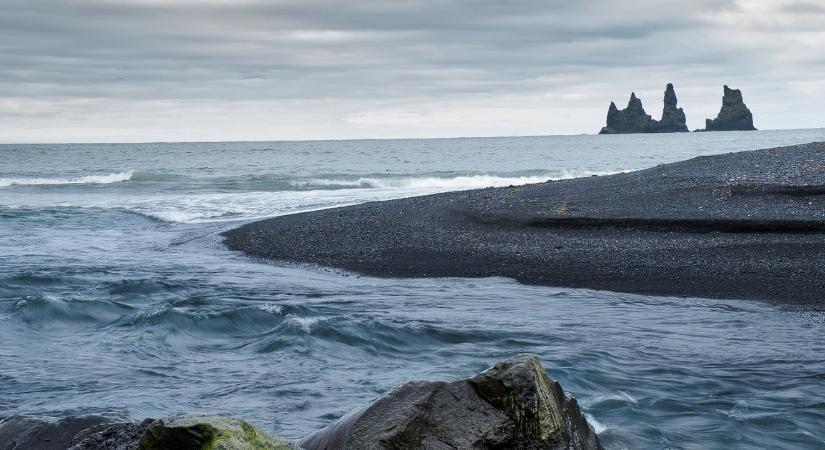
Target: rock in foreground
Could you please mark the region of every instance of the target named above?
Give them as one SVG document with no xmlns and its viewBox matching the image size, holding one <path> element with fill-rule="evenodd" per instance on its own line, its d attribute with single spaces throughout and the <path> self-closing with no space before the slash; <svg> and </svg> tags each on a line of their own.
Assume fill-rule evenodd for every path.
<svg viewBox="0 0 825 450">
<path fill-rule="evenodd" d="M 298 449 L 294 445 L 285 440 L 272 438 L 259 429 L 240 419 L 232 417 L 200 415 L 183 415 L 158 420 L 151 423 L 141 437 L 138 446 L 138 450 L 171 450 L 175 449 L 188 450 L 247 450 L 267 449 L 272 450 L 289 450 Z"/>
<path fill-rule="evenodd" d="M 491 449 L 570 449 L 581 450 L 602 449 L 596 434 L 584 417 L 574 398 L 566 396 L 558 383 L 548 377 L 536 356 L 524 354 L 505 360 L 472 378 L 451 382 L 409 382 L 346 416 L 334 424 L 303 439 L 299 447 L 282 438 L 273 438 L 240 418 L 210 415 L 180 415 L 159 419 L 147 419 L 142 422 L 126 422 L 100 416 L 67 417 L 61 419 L 27 416 L 12 416 L 0 421 L 0 450 L 99 450 L 349 450 L 361 449 L 380 450 L 431 449 L 436 450 Z"/>
<path fill-rule="evenodd" d="M 27 416 L 12 416 L 0 422 L 0 450 L 98 450 L 102 449 L 111 450 L 299 450 L 296 446 L 283 439 L 271 438 L 259 429 L 240 419 L 231 417 L 203 415 L 180 415 L 157 420 L 147 419 L 141 423 L 131 422 L 121 422 L 98 416 L 69 417 L 58 419 Z"/>
<path fill-rule="evenodd" d="M 531 355 L 520 355 L 497 364 L 488 370 L 472 378 L 453 382 L 413 382 L 407 383 L 343 418 L 336 423 L 302 440 L 299 445 L 307 450 L 358 449 L 440 449 L 446 450 L 471 449 L 601 449 L 595 432 L 583 416 L 575 399 L 566 397 L 559 384 L 547 376 L 538 359 Z"/>
<path fill-rule="evenodd" d="M 58 419 L 45 417 L 29 416 L 12 416 L 4 419 L 0 424 L 0 450 L 20 450 L 27 449 L 50 450 L 64 450 L 68 448 L 77 434 L 84 430 L 96 427 L 111 421 L 107 418 L 99 416 L 87 416 L 67 417 Z"/>
</svg>

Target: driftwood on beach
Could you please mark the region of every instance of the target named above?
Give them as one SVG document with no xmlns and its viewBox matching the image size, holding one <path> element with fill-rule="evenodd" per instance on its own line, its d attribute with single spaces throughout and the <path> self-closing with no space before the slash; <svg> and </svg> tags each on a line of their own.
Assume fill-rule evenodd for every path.
<svg viewBox="0 0 825 450">
<path fill-rule="evenodd" d="M 318 264 L 376 276 L 401 277 L 467 277 L 506 276 L 528 283 L 661 295 L 772 300 L 821 307 L 825 288 L 825 188 L 825 142 L 703 157 L 634 172 L 503 188 L 490 188 L 371 203 L 273 218 L 248 224 L 225 234 L 228 247 L 255 256 L 281 261 Z"/>
</svg>

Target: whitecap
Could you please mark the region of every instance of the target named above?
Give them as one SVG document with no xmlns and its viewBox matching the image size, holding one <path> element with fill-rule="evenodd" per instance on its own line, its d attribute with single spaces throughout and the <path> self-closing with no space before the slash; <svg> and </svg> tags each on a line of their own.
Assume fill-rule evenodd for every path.
<svg viewBox="0 0 825 450">
<path fill-rule="evenodd" d="M 515 176 L 473 175 L 442 178 L 438 176 L 382 178 L 360 178 L 353 180 L 315 179 L 302 181 L 306 183 L 317 183 L 316 189 L 297 191 L 265 191 L 198 193 L 166 193 L 147 196 L 127 196 L 91 195 L 87 193 L 65 193 L 58 197 L 40 196 L 17 196 L 16 201 L 0 205 L 11 208 L 41 208 L 58 207 L 95 208 L 124 210 L 164 222 L 185 223 L 220 222 L 256 219 L 351 205 L 371 201 L 380 201 L 443 192 L 494 186 L 507 186 L 594 175 L 602 172 L 584 172 L 558 171 L 545 175 Z M 319 189 L 325 184 L 341 183 L 342 189 Z M 133 172 L 124 172 L 122 178 Z"/>
<path fill-rule="evenodd" d="M 297 180 L 292 182 L 293 186 L 305 187 L 373 188 L 378 189 L 438 189 L 457 190 L 539 183 L 554 180 L 570 179 L 598 175 L 607 175 L 617 173 L 616 171 L 566 171 L 548 172 L 544 174 L 525 176 L 509 176 L 482 174 L 474 175 L 462 175 L 449 177 L 423 176 L 389 177 L 385 178 L 369 177 L 362 177 L 355 179 L 315 178 L 304 180 Z"/>
<path fill-rule="evenodd" d="M 56 185 L 79 184 L 108 184 L 132 180 L 134 173 L 134 169 L 130 171 L 100 175 L 91 175 L 73 178 L 0 178 L 0 187 L 5 187 L 29 185 Z"/>
<path fill-rule="evenodd" d="M 745 421 L 750 412 L 748 402 L 744 400 L 739 400 L 730 410 L 726 411 L 722 411 L 716 410 L 737 421 Z"/>
<path fill-rule="evenodd" d="M 281 315 L 283 311 L 283 306 L 281 305 L 276 304 L 272 303 L 266 303 L 258 306 L 258 309 L 274 314 Z"/>
<path fill-rule="evenodd" d="M 298 328 L 305 332 L 305 333 L 310 334 L 315 326 L 319 323 L 328 319 L 325 317 L 300 317 L 292 315 L 288 315 L 286 320 L 288 324 Z"/>
<path fill-rule="evenodd" d="M 596 434 L 601 434 L 611 428 L 611 426 L 602 423 L 595 419 L 592 415 L 585 413 L 585 416 L 587 420 L 593 428 Z"/>
<path fill-rule="evenodd" d="M 638 401 L 634 397 L 628 393 L 624 391 L 620 391 L 616 393 L 595 396 L 587 401 L 587 405 L 592 405 L 609 402 L 614 402 L 627 403 L 632 405 L 637 408 L 639 405 Z"/>
</svg>

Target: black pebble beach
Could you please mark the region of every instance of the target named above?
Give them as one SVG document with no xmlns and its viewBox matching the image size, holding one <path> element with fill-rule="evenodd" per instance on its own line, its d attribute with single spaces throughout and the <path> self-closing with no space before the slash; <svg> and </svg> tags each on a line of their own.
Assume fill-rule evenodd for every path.
<svg viewBox="0 0 825 450">
<path fill-rule="evenodd" d="M 525 283 L 671 296 L 768 300 L 817 308 L 824 306 L 825 278 L 825 142 L 704 157 L 627 173 L 510 187 L 453 192 L 288 215 L 250 223 L 225 233 L 227 247 L 261 258 L 334 267 L 368 275 L 386 277 L 509 277 Z"/>
</svg>

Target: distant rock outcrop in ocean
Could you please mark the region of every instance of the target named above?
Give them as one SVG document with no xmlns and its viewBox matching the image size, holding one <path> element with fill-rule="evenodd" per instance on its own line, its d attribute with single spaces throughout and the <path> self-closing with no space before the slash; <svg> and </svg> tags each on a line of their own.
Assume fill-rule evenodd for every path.
<svg viewBox="0 0 825 450">
<path fill-rule="evenodd" d="M 668 83 L 665 90 L 663 111 L 661 120 L 658 123 L 658 129 L 655 131 L 660 133 L 669 132 L 689 132 L 686 122 L 686 116 L 682 108 L 677 108 L 677 98 L 672 83 Z"/>
<path fill-rule="evenodd" d="M 618 109 L 614 102 L 611 102 L 609 108 L 607 116 L 607 125 L 601 129 L 600 134 L 640 133 L 648 132 L 654 121 L 650 115 L 646 114 L 642 104 L 641 100 L 636 97 L 635 93 L 631 93 L 630 99 L 626 108 L 621 110 Z"/>
<path fill-rule="evenodd" d="M 756 130 L 753 124 L 753 118 L 751 112 L 744 103 L 741 91 L 737 89 L 731 89 L 725 84 L 724 89 L 723 104 L 717 118 L 713 119 L 706 119 L 706 129 L 696 131 L 722 131 L 745 130 Z"/>
<path fill-rule="evenodd" d="M 645 112 L 642 102 L 632 93 L 626 108 L 620 111 L 612 101 L 609 107 L 606 126 L 601 129 L 600 134 L 652 133 L 685 132 L 689 131 L 687 127 L 685 114 L 682 108 L 677 108 L 677 98 L 672 84 L 668 82 L 664 96 L 664 106 L 661 120 L 657 121 Z"/>
</svg>

